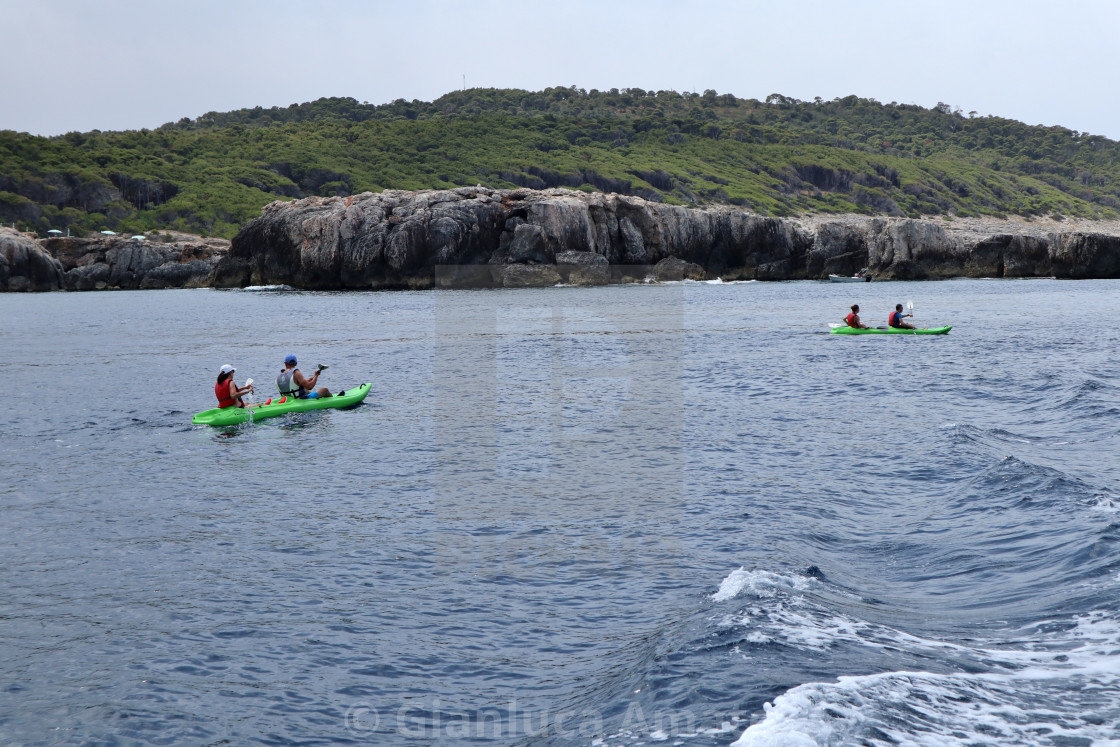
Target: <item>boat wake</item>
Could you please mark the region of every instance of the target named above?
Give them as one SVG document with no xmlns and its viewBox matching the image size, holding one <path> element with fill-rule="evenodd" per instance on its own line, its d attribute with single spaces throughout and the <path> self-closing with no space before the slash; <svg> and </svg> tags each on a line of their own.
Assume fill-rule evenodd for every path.
<svg viewBox="0 0 1120 747">
<path fill-rule="evenodd" d="M 991 744 L 1117 744 L 1116 723 L 1120 722 L 1120 705 L 1115 696 L 1120 673 L 1120 625 L 1101 612 L 1070 621 L 1049 621 L 1020 632 L 1018 639 L 991 649 L 976 648 L 967 651 L 987 671 L 940 673 L 924 671 L 894 671 L 858 676 L 841 676 L 834 682 L 805 683 L 786 692 L 764 705 L 765 719 L 747 728 L 733 747 L 871 744 L 954 745 Z"/>
<path fill-rule="evenodd" d="M 900 668 L 801 684 L 764 703 L 762 717 L 744 731 L 733 747 L 787 747 L 791 745 L 907 744 L 913 745 L 1026 744 L 1116 744 L 1116 723 L 1120 723 L 1120 704 L 1115 695 L 1120 679 L 1120 625 L 1112 613 L 1097 611 L 1064 619 L 1054 618 L 1012 630 L 1004 638 L 963 638 L 961 642 L 925 637 L 830 610 L 825 597 L 830 591 L 848 596 L 823 580 L 740 568 L 725 578 L 711 600 L 739 607 L 718 620 L 719 637 L 738 640 L 729 653 L 757 667 L 773 656 L 795 651 L 816 659 L 866 660 L 868 670 L 894 662 Z"/>
</svg>

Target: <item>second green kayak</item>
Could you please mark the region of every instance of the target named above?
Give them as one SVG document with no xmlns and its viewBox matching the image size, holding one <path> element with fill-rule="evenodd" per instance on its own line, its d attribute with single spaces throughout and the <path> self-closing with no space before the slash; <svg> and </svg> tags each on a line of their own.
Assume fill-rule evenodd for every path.
<svg viewBox="0 0 1120 747">
<path fill-rule="evenodd" d="M 941 335 L 946 334 L 953 328 L 950 326 L 943 326 L 945 327 L 912 329 L 896 328 L 889 328 L 879 329 L 875 328 L 865 329 L 859 329 L 852 327 L 835 327 L 830 330 L 832 334 L 847 335 L 884 334 L 932 335 Z"/>
<path fill-rule="evenodd" d="M 237 407 L 217 408 L 198 413 L 192 419 L 193 424 L 217 426 L 227 426 L 283 415 L 288 413 L 331 408 L 333 409 L 357 406 L 365 399 L 371 387 L 371 383 L 365 383 L 335 396 L 318 399 L 297 399 L 289 396 L 282 402 L 275 400 L 270 404 L 252 408 L 241 408 Z"/>
</svg>

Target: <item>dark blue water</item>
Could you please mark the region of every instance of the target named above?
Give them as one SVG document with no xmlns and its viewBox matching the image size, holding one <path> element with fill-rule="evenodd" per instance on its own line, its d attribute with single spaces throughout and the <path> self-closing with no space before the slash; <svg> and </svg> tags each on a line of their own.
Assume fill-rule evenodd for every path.
<svg viewBox="0 0 1120 747">
<path fill-rule="evenodd" d="M 692 284 L 508 291 L 346 294 L 206 290 L 0 296 L 0 373 L 11 395 L 0 421 L 0 742 L 19 744 L 262 744 L 1105 745 L 1120 739 L 1120 282 L 1030 280 L 851 285 L 812 283 Z M 229 361 L 266 396 L 285 353 L 330 366 L 321 383 L 336 390 L 371 380 L 372 394 L 358 410 L 305 413 L 228 429 L 191 426 L 191 414 L 210 407 L 217 368 Z M 875 322 L 909 299 L 922 326 L 955 325 L 947 337 L 830 337 L 826 328 L 857 301 Z"/>
</svg>

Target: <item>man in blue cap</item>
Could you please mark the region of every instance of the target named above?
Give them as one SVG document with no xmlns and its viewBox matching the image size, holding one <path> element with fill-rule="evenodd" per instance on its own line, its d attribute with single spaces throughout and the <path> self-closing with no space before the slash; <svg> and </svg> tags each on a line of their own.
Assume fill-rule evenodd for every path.
<svg viewBox="0 0 1120 747">
<path fill-rule="evenodd" d="M 315 399 L 332 396 L 326 387 L 315 388 L 320 374 L 327 366 L 319 365 L 315 373 L 308 379 L 297 369 L 297 357 L 293 354 L 288 354 L 284 361 L 285 367 L 278 376 L 276 381 L 277 387 L 281 395 L 302 399 Z"/>
</svg>

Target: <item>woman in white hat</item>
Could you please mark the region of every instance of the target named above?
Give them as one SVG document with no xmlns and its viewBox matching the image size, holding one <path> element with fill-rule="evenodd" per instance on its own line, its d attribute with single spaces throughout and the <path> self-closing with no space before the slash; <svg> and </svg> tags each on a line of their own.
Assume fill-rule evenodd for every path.
<svg viewBox="0 0 1120 747">
<path fill-rule="evenodd" d="M 235 406 L 242 408 L 246 406 L 241 397 L 245 394 L 253 392 L 253 388 L 251 384 L 239 389 L 233 380 L 233 374 L 236 370 L 231 364 L 226 364 L 221 367 L 214 390 L 219 403 L 218 407 L 222 409 Z"/>
</svg>

